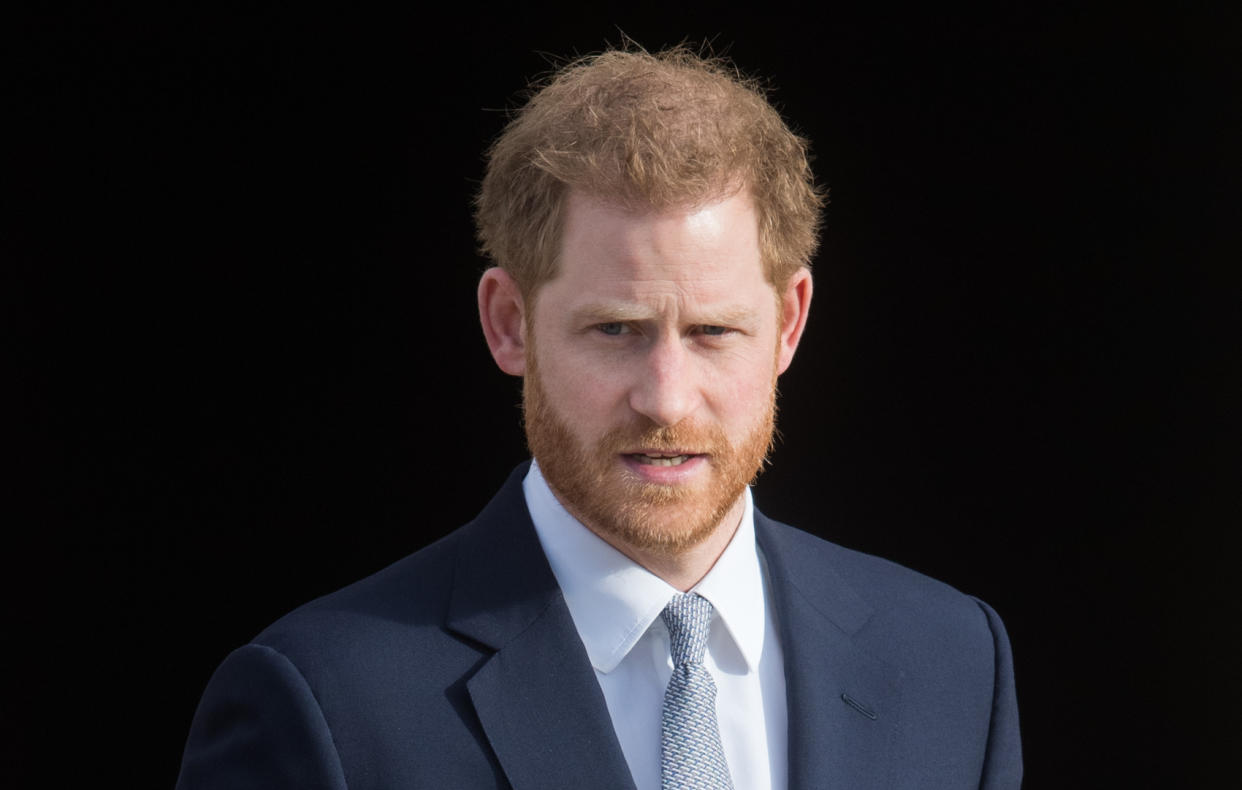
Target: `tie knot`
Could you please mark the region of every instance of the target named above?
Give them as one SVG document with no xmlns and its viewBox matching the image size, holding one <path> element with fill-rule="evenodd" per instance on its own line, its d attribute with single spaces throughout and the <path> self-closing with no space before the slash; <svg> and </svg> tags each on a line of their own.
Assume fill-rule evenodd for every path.
<svg viewBox="0 0 1242 790">
<path fill-rule="evenodd" d="M 705 651 L 713 609 L 712 604 L 697 593 L 677 594 L 663 610 L 661 616 L 669 631 L 671 651 L 674 667 L 688 663 L 697 664 L 702 662 Z"/>
</svg>

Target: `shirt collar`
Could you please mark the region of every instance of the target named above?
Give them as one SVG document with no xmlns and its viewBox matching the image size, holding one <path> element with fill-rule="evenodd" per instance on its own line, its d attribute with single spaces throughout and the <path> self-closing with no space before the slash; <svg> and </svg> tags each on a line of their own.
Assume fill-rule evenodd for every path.
<svg viewBox="0 0 1242 790">
<path fill-rule="evenodd" d="M 593 667 L 604 674 L 613 671 L 653 623 L 677 590 L 609 545 L 569 514 L 550 489 L 533 460 L 523 483 L 524 495 L 539 539 L 556 578 Z M 757 669 L 762 651 L 765 620 L 764 587 L 754 533 L 753 503 L 747 487 L 742 519 L 734 536 L 714 566 L 693 590 L 710 601 L 752 672 Z"/>
</svg>

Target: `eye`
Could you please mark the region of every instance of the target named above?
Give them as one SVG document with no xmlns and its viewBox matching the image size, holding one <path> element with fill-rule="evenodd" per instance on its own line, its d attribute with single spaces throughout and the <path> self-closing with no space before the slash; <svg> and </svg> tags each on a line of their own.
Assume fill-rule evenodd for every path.
<svg viewBox="0 0 1242 790">
<path fill-rule="evenodd" d="M 595 327 L 598 331 L 606 335 L 615 336 L 623 334 L 625 330 L 625 325 L 619 322 L 608 322 L 599 324 Z"/>
<path fill-rule="evenodd" d="M 726 334 L 730 331 L 728 327 L 713 325 L 703 325 L 699 330 L 702 334 L 710 336 L 722 336 Z"/>
</svg>

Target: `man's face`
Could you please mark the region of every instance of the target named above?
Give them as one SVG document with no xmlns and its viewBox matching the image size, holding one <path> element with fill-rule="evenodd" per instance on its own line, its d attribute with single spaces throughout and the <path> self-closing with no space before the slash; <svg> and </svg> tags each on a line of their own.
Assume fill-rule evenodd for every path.
<svg viewBox="0 0 1242 790">
<path fill-rule="evenodd" d="M 540 287 L 532 316 L 527 314 L 525 403 L 527 439 L 548 483 L 567 509 L 597 534 L 617 546 L 672 554 L 699 544 L 739 508 L 739 496 L 763 464 L 773 433 L 776 378 L 793 352 L 782 353 L 782 312 L 761 267 L 756 218 L 749 196 L 744 193 L 691 210 L 633 213 L 574 192 L 567 203 L 559 276 Z"/>
</svg>

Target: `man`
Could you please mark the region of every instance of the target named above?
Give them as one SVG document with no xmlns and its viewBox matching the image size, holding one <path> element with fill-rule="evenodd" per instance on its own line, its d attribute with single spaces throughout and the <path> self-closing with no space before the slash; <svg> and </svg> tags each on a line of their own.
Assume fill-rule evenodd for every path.
<svg viewBox="0 0 1242 790">
<path fill-rule="evenodd" d="M 792 134 L 759 92 L 720 65 L 680 49 L 661 54 L 613 51 L 567 66 L 533 96 L 491 149 L 477 214 L 483 248 L 498 264 L 483 274 L 477 294 L 484 336 L 500 369 L 524 379 L 525 423 L 533 463 L 521 466 L 474 522 L 378 574 L 291 613 L 227 658 L 206 690 L 186 747 L 179 787 L 462 787 L 1011 788 L 1020 785 L 1021 761 L 1009 644 L 1000 621 L 988 606 L 904 568 L 834 546 L 763 517 L 753 506 L 747 485 L 760 470 L 772 443 L 776 379 L 791 363 L 808 315 L 821 198 L 813 185 L 803 142 Z"/>
</svg>

